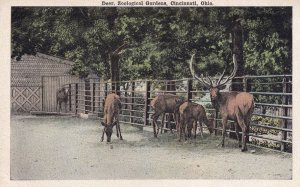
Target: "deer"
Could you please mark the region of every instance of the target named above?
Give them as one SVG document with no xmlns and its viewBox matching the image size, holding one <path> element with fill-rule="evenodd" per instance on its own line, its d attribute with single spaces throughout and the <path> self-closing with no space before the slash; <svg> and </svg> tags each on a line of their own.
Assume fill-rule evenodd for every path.
<svg viewBox="0 0 300 187">
<path fill-rule="evenodd" d="M 202 122 L 204 122 L 206 126 L 207 126 L 210 133 L 211 134 L 214 130 L 212 121 L 208 120 L 205 109 L 202 105 L 196 103 L 190 102 L 184 102 L 179 108 L 180 117 L 179 130 L 178 134 L 177 132 L 178 137 L 178 141 L 181 141 L 182 133 L 186 141 L 185 127 L 186 128 L 187 126 L 188 134 L 189 139 L 191 136 L 191 131 L 193 127 L 194 129 L 194 139 L 196 139 L 196 132 L 199 122 L 201 138 L 202 137 L 203 139 L 203 135 Z"/>
<path fill-rule="evenodd" d="M 117 94 L 113 93 L 110 94 L 106 96 L 104 107 L 104 117 L 103 121 L 101 121 L 102 126 L 104 126 L 104 128 L 102 132 L 101 142 L 103 142 L 104 138 L 104 133 L 105 133 L 107 138 L 107 142 L 111 142 L 111 136 L 113 132 L 113 127 L 116 126 L 117 137 L 121 140 L 123 140 L 123 138 L 121 134 L 121 131 L 119 121 L 119 115 L 121 108 L 121 103 L 120 98 Z"/>
<path fill-rule="evenodd" d="M 61 106 L 62 104 L 63 102 L 65 106 L 65 112 L 67 111 L 67 107 L 68 97 L 70 93 L 70 90 L 68 88 L 64 87 L 60 89 L 56 92 L 56 110 L 57 112 L 61 112 L 62 110 Z"/>
<path fill-rule="evenodd" d="M 177 129 L 179 122 L 179 114 L 178 109 L 181 104 L 185 101 L 185 98 L 171 94 L 165 94 L 163 95 L 157 95 L 150 103 L 151 108 L 155 111 L 154 112 L 152 115 L 152 120 L 154 137 L 156 137 L 156 139 L 159 132 L 159 127 L 157 121 L 160 115 L 164 115 L 163 116 L 161 124 L 161 134 L 164 124 L 165 113 L 170 113 L 174 115 L 175 120 L 176 128 Z M 170 127 L 171 132 L 172 132 L 172 128 Z M 156 126 L 157 128 L 157 133 L 156 130 Z"/>
<path fill-rule="evenodd" d="M 246 132 L 249 127 L 250 122 L 251 118 L 254 108 L 254 104 L 253 95 L 247 92 L 230 91 L 224 92 L 219 91 L 225 88 L 227 83 L 233 79 L 236 75 L 238 69 L 235 54 L 233 54 L 233 58 L 234 68 L 231 74 L 225 79 L 224 78 L 226 67 L 217 82 L 214 84 L 209 76 L 205 77 L 204 78 L 202 73 L 200 76 L 196 75 L 193 66 L 193 59 L 196 54 L 193 54 L 189 63 L 190 72 L 195 80 L 195 78 L 205 86 L 209 90 L 210 94 L 211 101 L 214 108 L 219 111 L 222 117 L 222 137 L 221 146 L 224 147 L 224 142 L 226 130 L 227 121 L 231 120 L 235 122 L 235 132 L 242 152 L 247 151 L 246 140 Z M 242 146 L 241 141 L 239 137 L 239 130 L 237 124 L 238 124 L 242 131 Z"/>
</svg>

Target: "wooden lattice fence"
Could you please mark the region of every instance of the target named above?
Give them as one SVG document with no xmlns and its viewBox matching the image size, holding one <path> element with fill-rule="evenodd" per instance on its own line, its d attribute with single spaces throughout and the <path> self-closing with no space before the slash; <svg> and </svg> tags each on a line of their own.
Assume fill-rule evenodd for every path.
<svg viewBox="0 0 300 187">
<path fill-rule="evenodd" d="M 41 95 L 42 90 L 41 87 L 12 87 L 11 90 L 11 101 L 12 111 L 18 112 L 31 111 L 40 111 L 42 108 L 42 104 L 41 99 L 42 93 Z"/>
</svg>

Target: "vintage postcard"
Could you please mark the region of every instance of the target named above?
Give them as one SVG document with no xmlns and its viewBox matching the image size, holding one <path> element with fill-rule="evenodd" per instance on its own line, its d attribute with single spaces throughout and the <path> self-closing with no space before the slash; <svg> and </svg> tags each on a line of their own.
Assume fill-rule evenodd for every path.
<svg viewBox="0 0 300 187">
<path fill-rule="evenodd" d="M 196 186 L 200 185 L 209 186 L 299 186 L 299 132 L 297 111 L 299 40 L 298 32 L 300 3 L 296 1 L 208 1 L 192 0 L 130 1 L 124 0 L 72 1 L 68 2 L 52 1 L 5 1 L 1 2 L 0 14 L 2 29 L 0 95 L 3 101 L 0 108 L 1 128 L 0 135 L 0 186 L 121 186 Z"/>
</svg>

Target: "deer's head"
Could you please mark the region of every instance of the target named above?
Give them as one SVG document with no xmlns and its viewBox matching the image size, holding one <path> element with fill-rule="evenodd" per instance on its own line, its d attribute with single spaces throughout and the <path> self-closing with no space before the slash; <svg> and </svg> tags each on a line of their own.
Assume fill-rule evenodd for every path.
<svg viewBox="0 0 300 187">
<path fill-rule="evenodd" d="M 184 102 L 189 101 L 187 99 L 181 96 L 179 96 L 179 97 L 175 99 L 175 103 L 176 103 L 175 107 L 176 111 L 178 111 L 181 104 L 182 105 Z"/>
<path fill-rule="evenodd" d="M 213 120 L 209 119 L 211 120 L 208 120 L 208 122 L 207 126 L 210 133 L 211 135 L 214 131 Z"/>
<path fill-rule="evenodd" d="M 101 122 L 102 126 L 104 126 L 104 131 L 106 134 L 107 138 L 107 142 L 110 142 L 111 140 L 111 136 L 113 132 L 113 128 L 117 123 L 117 121 L 115 121 L 111 124 L 107 124 L 103 122 Z"/>
<path fill-rule="evenodd" d="M 193 54 L 190 61 L 189 65 L 191 73 L 193 76 L 193 78 L 195 78 L 203 84 L 209 90 L 210 94 L 211 101 L 213 102 L 217 101 L 220 94 L 220 90 L 224 89 L 227 83 L 232 80 L 235 76 L 237 71 L 237 63 L 234 53 L 233 56 L 234 68 L 231 74 L 225 79 L 224 80 L 224 76 L 226 69 L 224 69 L 224 70 L 217 82 L 215 83 L 214 84 L 210 77 L 211 76 L 206 75 L 206 77 L 203 77 L 203 74 L 200 75 L 200 78 L 199 76 L 195 74 L 195 71 L 193 67 L 193 61 L 195 54 Z"/>
</svg>

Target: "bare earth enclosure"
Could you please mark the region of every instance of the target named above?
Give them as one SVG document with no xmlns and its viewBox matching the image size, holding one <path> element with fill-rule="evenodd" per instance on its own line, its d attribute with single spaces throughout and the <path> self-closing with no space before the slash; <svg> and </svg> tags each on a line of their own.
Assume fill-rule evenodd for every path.
<svg viewBox="0 0 300 187">
<path fill-rule="evenodd" d="M 253 147 L 249 147 L 249 151 L 241 152 L 236 140 L 225 139 L 225 148 L 220 147 L 221 136 L 210 135 L 206 132 L 202 140 L 198 135 L 196 140 L 189 140 L 185 142 L 177 142 L 175 134 L 167 133 L 159 134 L 157 140 L 153 135 L 151 127 L 142 130 L 128 125 L 121 124 L 121 129 L 124 140 L 118 140 L 114 130 L 111 143 L 100 142 L 102 128 L 98 119 L 83 119 L 75 117 L 58 117 L 48 116 L 42 117 L 18 115 L 11 117 L 11 180 L 33 179 L 44 180 L 55 180 L 64 179 L 68 180 L 77 179 L 83 180 L 96 179 L 292 179 L 292 154 L 276 152 L 271 150 Z"/>
</svg>

